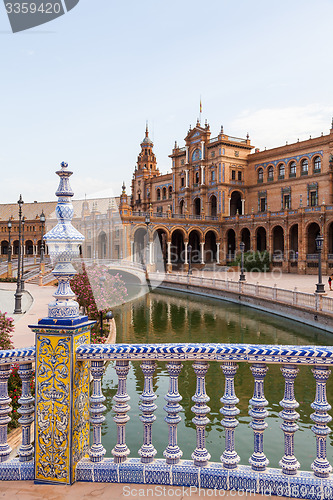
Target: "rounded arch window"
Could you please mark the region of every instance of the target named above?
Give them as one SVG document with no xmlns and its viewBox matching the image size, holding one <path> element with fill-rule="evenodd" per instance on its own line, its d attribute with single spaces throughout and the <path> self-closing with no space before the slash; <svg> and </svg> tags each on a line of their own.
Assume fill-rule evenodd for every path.
<svg viewBox="0 0 333 500">
<path fill-rule="evenodd" d="M 285 177 L 285 166 L 284 164 L 280 164 L 278 168 L 279 170 L 278 169 L 279 173 L 279 178 L 282 179 Z"/>
<path fill-rule="evenodd" d="M 314 159 L 314 169 L 315 173 L 317 173 L 321 171 L 321 158 L 320 156 L 316 156 Z"/>
<path fill-rule="evenodd" d="M 172 186 L 169 186 L 169 199 L 173 198 L 172 197 Z"/>
<path fill-rule="evenodd" d="M 303 175 L 307 175 L 308 173 L 308 159 L 303 159 L 301 163 L 301 174 Z"/>
<path fill-rule="evenodd" d="M 192 162 L 200 161 L 202 157 L 201 152 L 201 150 L 199 149 L 195 149 L 193 153 L 192 154 Z"/>
<path fill-rule="evenodd" d="M 258 170 L 258 182 L 263 182 L 263 170 L 264 169 L 260 168 Z"/>
<path fill-rule="evenodd" d="M 294 161 L 292 161 L 289 166 L 289 173 L 290 177 L 296 177 L 296 162 Z"/>
<path fill-rule="evenodd" d="M 166 189 L 164 186 L 162 193 L 163 199 L 166 199 Z"/>
<path fill-rule="evenodd" d="M 272 165 L 268 167 L 268 180 L 270 180 L 270 181 L 274 179 L 274 168 Z"/>
<path fill-rule="evenodd" d="M 157 189 L 157 200 L 160 200 L 161 198 L 161 194 L 160 189 Z"/>
</svg>

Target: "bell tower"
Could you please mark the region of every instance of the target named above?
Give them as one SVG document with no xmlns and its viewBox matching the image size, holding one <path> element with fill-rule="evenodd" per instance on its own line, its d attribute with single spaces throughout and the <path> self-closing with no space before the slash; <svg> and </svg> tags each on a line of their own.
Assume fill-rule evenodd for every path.
<svg viewBox="0 0 333 500">
<path fill-rule="evenodd" d="M 153 151 L 153 142 L 149 137 L 148 126 L 147 122 L 146 127 L 145 136 L 140 145 L 141 146 L 141 150 L 138 156 L 137 163 L 133 176 L 132 185 L 132 208 L 134 212 L 147 211 L 151 202 L 151 179 L 161 174 L 158 169 L 155 155 Z"/>
</svg>

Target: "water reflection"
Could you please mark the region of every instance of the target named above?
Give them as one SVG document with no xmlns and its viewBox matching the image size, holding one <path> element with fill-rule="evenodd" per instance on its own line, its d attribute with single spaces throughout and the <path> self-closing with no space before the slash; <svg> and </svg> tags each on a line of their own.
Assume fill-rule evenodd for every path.
<svg viewBox="0 0 333 500">
<path fill-rule="evenodd" d="M 331 345 L 331 336 L 319 330 L 300 323 L 241 306 L 212 299 L 174 293 L 154 292 L 114 310 L 117 327 L 117 343 L 209 342 L 217 342 L 307 345 L 311 344 Z M 299 430 L 295 435 L 295 448 L 302 470 L 309 470 L 315 455 L 315 438 L 310 429 L 312 424 L 310 415 L 313 411 L 310 406 L 315 396 L 315 383 L 309 367 L 301 367 L 295 383 L 295 393 L 300 406 Z M 276 467 L 284 453 L 283 434 L 279 427 L 281 422 L 278 414 L 282 409 L 279 404 L 283 397 L 284 381 L 278 365 L 270 365 L 265 381 L 265 395 L 269 403 L 268 427 L 264 434 L 265 452 L 270 461 L 270 466 Z M 224 430 L 221 424 L 220 401 L 224 391 L 224 378 L 219 363 L 211 362 L 206 378 L 206 385 L 211 411 L 208 415 L 211 422 L 207 427 L 207 447 L 214 461 L 219 461 L 224 448 Z M 241 463 L 246 465 L 253 450 L 253 432 L 249 427 L 248 402 L 253 393 L 253 378 L 247 364 L 241 362 L 235 380 L 235 388 L 239 403 L 240 414 L 239 419 L 240 424 L 236 430 L 236 449 L 241 458 Z M 183 397 L 181 414 L 182 420 L 178 427 L 178 441 L 185 458 L 189 458 L 195 447 L 196 438 L 195 427 L 192 422 L 193 414 L 191 410 L 196 381 L 191 362 L 185 362 L 179 378 L 179 391 Z M 132 456 L 136 456 L 142 442 L 142 425 L 138 418 L 139 414 L 138 405 L 144 379 L 139 362 L 133 362 L 128 378 L 128 391 L 131 397 L 130 420 L 126 427 L 126 440 Z M 164 420 L 164 396 L 168 390 L 168 374 L 164 363 L 158 363 L 154 384 L 154 390 L 158 397 L 156 401 L 158 408 L 155 413 L 157 419 L 153 426 L 153 443 L 158 452 L 156 457 L 161 457 L 168 441 L 168 428 Z M 103 430 L 103 443 L 109 457 L 115 443 L 116 427 L 112 420 L 112 398 L 116 391 L 118 381 L 111 362 L 103 379 L 103 392 L 107 399 L 106 421 Z M 328 459 L 332 461 L 332 437 L 328 438 Z M 329 380 L 327 388 L 328 400 L 332 403 L 332 384 Z"/>
</svg>

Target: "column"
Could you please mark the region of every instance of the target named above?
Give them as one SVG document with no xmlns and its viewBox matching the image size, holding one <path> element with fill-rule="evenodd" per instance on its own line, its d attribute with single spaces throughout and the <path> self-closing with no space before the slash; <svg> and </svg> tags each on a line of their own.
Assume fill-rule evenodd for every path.
<svg viewBox="0 0 333 500">
<path fill-rule="evenodd" d="M 134 249 L 134 241 L 132 240 L 130 241 L 131 251 L 131 262 L 135 262 Z"/>
<path fill-rule="evenodd" d="M 216 254 L 216 258 L 217 264 L 220 264 L 220 243 L 216 243 L 217 249 Z"/>
<path fill-rule="evenodd" d="M 317 457 L 311 465 L 311 469 L 314 471 L 314 475 L 321 478 L 327 478 L 332 471 L 332 467 L 327 458 L 326 445 L 327 437 L 330 432 L 330 428 L 326 425 L 333 419 L 327 412 L 331 410 L 331 405 L 328 403 L 326 393 L 326 384 L 331 372 L 326 366 L 318 366 L 311 369 L 316 381 L 316 392 L 315 401 L 310 405 L 315 411 L 310 417 L 314 423 L 311 429 L 314 433 L 316 437 Z"/>
<path fill-rule="evenodd" d="M 87 316 L 80 316 L 78 303 L 74 300 L 75 296 L 70 287 L 70 280 L 75 273 L 71 261 L 79 257 L 79 247 L 85 239 L 70 223 L 74 212 L 71 198 L 74 194 L 69 183 L 69 177 L 73 174 L 68 170 L 68 166 L 64 161 L 57 173 L 61 180 L 57 191 L 58 201 L 56 209 L 58 224 L 44 236 L 52 260 L 56 263 L 53 273 L 59 284 L 54 294 L 55 299 L 48 305 L 48 316 L 30 327 L 36 335 L 36 398 L 35 407 L 36 411 L 35 434 L 35 483 L 51 483 L 72 484 L 75 480 L 76 464 L 89 452 L 89 362 L 76 362 L 76 352 L 79 345 L 90 343 L 90 329 L 94 322 L 88 320 Z"/>
<path fill-rule="evenodd" d="M 230 205 L 231 197 L 228 197 L 228 201 L 227 212 L 227 216 L 230 216 Z"/>
<path fill-rule="evenodd" d="M 264 379 L 268 370 L 267 366 L 262 363 L 255 363 L 250 368 L 254 378 L 254 394 L 250 401 L 252 407 L 248 414 L 252 417 L 252 421 L 250 424 L 254 432 L 254 451 L 249 460 L 253 470 L 258 471 L 264 471 L 269 462 L 263 451 L 263 433 L 268 425 L 264 420 L 268 415 L 268 413 L 265 409 L 269 402 L 265 399 L 264 392 Z"/>
<path fill-rule="evenodd" d="M 193 364 L 193 368 L 197 378 L 196 387 L 196 392 L 192 399 L 196 404 L 190 409 L 194 412 L 195 416 L 191 421 L 196 425 L 197 441 L 197 446 L 191 456 L 194 462 L 194 465 L 200 467 L 206 466 L 211 457 L 205 446 L 205 429 L 210 421 L 205 415 L 210 412 L 210 408 L 206 404 L 210 399 L 206 392 L 205 385 L 205 378 L 209 365 L 206 361 L 195 361 Z"/>
<path fill-rule="evenodd" d="M 200 242 L 200 248 L 201 260 L 201 264 L 205 264 L 204 257 L 204 242 Z"/>
<path fill-rule="evenodd" d="M 242 215 L 246 214 L 245 213 L 245 199 L 241 199 L 242 207 Z"/>
<path fill-rule="evenodd" d="M 185 247 L 184 252 L 185 252 L 184 269 L 186 271 L 188 271 L 188 243 L 186 240 L 184 243 Z"/>
<path fill-rule="evenodd" d="M 125 435 L 125 427 L 130 418 L 126 413 L 131 409 L 127 402 L 131 399 L 127 392 L 126 383 L 129 370 L 129 360 L 117 360 L 115 368 L 118 378 L 118 387 L 116 395 L 113 398 L 115 404 L 113 408 L 115 415 L 113 419 L 117 426 L 117 443 L 112 452 L 115 463 L 121 463 L 125 461 L 130 452 L 130 451 L 126 444 Z"/>
<path fill-rule="evenodd" d="M 201 152 L 202 160 L 204 160 L 204 141 L 201 141 Z"/>
<path fill-rule="evenodd" d="M 300 465 L 294 454 L 294 434 L 299 428 L 296 422 L 300 415 L 295 410 L 299 405 L 295 398 L 294 391 L 294 382 L 299 370 L 296 365 L 284 365 L 281 369 L 285 382 L 285 386 L 284 397 L 280 404 L 284 410 L 278 414 L 283 420 L 281 427 L 284 433 L 284 438 L 285 454 L 278 464 L 282 467 L 282 472 L 287 475 L 295 475 Z"/>
<path fill-rule="evenodd" d="M 144 360 L 141 364 L 141 368 L 144 375 L 144 387 L 142 395 L 140 397 L 141 402 L 139 408 L 142 413 L 140 419 L 143 424 L 143 444 L 137 453 L 141 456 L 141 463 L 152 463 L 157 452 L 152 443 L 152 428 L 153 422 L 157 419 L 153 412 L 158 408 L 154 402 L 157 397 L 153 390 L 153 375 L 157 366 L 155 360 Z"/>
<path fill-rule="evenodd" d="M 167 273 L 170 273 L 172 271 L 171 254 L 171 241 L 168 241 L 167 244 Z"/>
<path fill-rule="evenodd" d="M 166 459 L 166 464 L 177 464 L 180 460 L 183 454 L 177 443 L 177 426 L 181 419 L 179 412 L 184 408 L 179 404 L 183 397 L 179 394 L 178 387 L 178 377 L 183 366 L 180 361 L 169 361 L 166 366 L 169 374 L 169 390 L 165 398 L 167 402 L 163 409 L 167 412 L 167 416 L 164 419 L 169 428 L 169 443 L 163 454 Z"/>
<path fill-rule="evenodd" d="M 234 440 L 235 428 L 239 425 L 236 416 L 241 412 L 236 406 L 239 401 L 235 393 L 234 384 L 234 379 L 239 366 L 233 362 L 226 362 L 221 365 L 221 368 L 225 377 L 225 389 L 223 397 L 219 400 L 225 405 L 219 412 L 223 414 L 223 418 L 221 422 L 225 429 L 225 450 L 220 458 L 223 465 L 226 469 L 235 469 L 240 460 L 240 458 L 235 450 L 235 438 Z"/>
<path fill-rule="evenodd" d="M 205 182 L 204 181 L 204 167 L 205 166 L 201 165 L 201 184 L 202 186 Z"/>
</svg>

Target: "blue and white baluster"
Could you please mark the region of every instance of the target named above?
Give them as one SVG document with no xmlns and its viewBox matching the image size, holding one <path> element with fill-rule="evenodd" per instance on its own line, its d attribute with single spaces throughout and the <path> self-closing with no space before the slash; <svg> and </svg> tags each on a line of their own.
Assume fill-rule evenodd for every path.
<svg viewBox="0 0 333 500">
<path fill-rule="evenodd" d="M 177 464 L 180 460 L 183 454 L 177 443 L 177 426 L 181 419 L 178 413 L 182 410 L 182 406 L 179 404 L 183 397 L 179 394 L 178 387 L 178 378 L 183 366 L 180 361 L 169 361 L 166 366 L 169 374 L 169 389 L 167 394 L 164 398 L 167 402 L 163 409 L 167 412 L 167 416 L 164 419 L 169 427 L 169 440 L 168 445 L 163 454 L 166 459 L 166 463 L 171 464 Z"/>
<path fill-rule="evenodd" d="M 152 360 L 144 360 L 140 365 L 144 375 L 144 387 L 142 395 L 140 396 L 141 404 L 138 406 L 142 413 L 140 419 L 143 423 L 144 426 L 143 431 L 143 444 L 138 452 L 141 457 L 141 463 L 152 463 L 157 452 L 152 443 L 152 425 L 156 418 L 154 412 L 157 408 L 154 402 L 157 397 L 153 390 L 153 377 L 156 367 L 156 362 Z"/>
<path fill-rule="evenodd" d="M 210 421 L 205 415 L 210 412 L 210 407 L 206 404 L 210 399 L 206 392 L 205 383 L 205 377 L 209 367 L 208 361 L 195 361 L 193 364 L 193 368 L 197 378 L 196 385 L 196 392 L 192 399 L 196 404 L 191 409 L 196 416 L 191 421 L 196 425 L 197 443 L 196 448 L 190 457 L 194 460 L 194 465 L 201 467 L 206 466 L 211 457 L 205 446 L 205 427 Z"/>
<path fill-rule="evenodd" d="M 279 402 L 283 409 L 278 415 L 283 419 L 283 423 L 280 426 L 284 433 L 285 454 L 279 462 L 283 473 L 287 475 L 295 475 L 300 466 L 294 454 L 294 434 L 299 428 L 296 422 L 300 415 L 295 410 L 299 407 L 299 403 L 296 401 L 294 393 L 294 383 L 299 370 L 295 365 L 286 365 L 280 368 L 285 380 L 285 386 L 284 397 L 282 401 Z"/>
<path fill-rule="evenodd" d="M 241 412 L 236 406 L 240 400 L 236 396 L 234 386 L 234 379 L 239 366 L 233 362 L 226 362 L 221 365 L 221 368 L 225 377 L 225 389 L 223 397 L 219 400 L 225 405 L 220 410 L 220 412 L 224 417 L 221 423 L 225 429 L 225 449 L 220 459 L 223 465 L 227 469 L 235 469 L 240 460 L 240 458 L 235 450 L 235 429 L 239 423 L 235 417 Z"/>
<path fill-rule="evenodd" d="M 125 433 L 125 427 L 130 418 L 126 413 L 131 409 L 127 402 L 131 399 L 127 393 L 126 382 L 128 373 L 130 368 L 128 360 L 117 360 L 116 363 L 115 368 L 118 378 L 118 387 L 117 392 L 113 399 L 116 404 L 112 407 L 116 414 L 113 419 L 117 426 L 117 445 L 113 448 L 112 453 L 114 457 L 114 463 L 120 463 L 126 461 L 128 454 L 129 456 L 130 451 L 126 444 Z"/>
<path fill-rule="evenodd" d="M 9 415 L 12 410 L 10 404 L 12 400 L 8 395 L 8 381 L 11 371 L 10 365 L 0 365 L 0 462 L 3 462 L 7 460 L 11 452 L 11 448 L 7 442 L 7 430 L 8 424 L 11 420 Z"/>
<path fill-rule="evenodd" d="M 263 451 L 263 434 L 268 425 L 264 420 L 268 416 L 268 412 L 265 409 L 269 402 L 265 399 L 264 392 L 264 379 L 269 368 L 264 363 L 254 363 L 250 368 L 254 378 L 254 392 L 253 396 L 249 401 L 252 407 L 249 411 L 249 414 L 252 418 L 250 425 L 254 432 L 254 451 L 249 460 L 253 470 L 258 471 L 264 471 L 269 462 Z"/>
<path fill-rule="evenodd" d="M 105 418 L 103 414 L 106 408 L 103 404 L 105 398 L 102 393 L 101 381 L 104 371 L 104 361 L 97 361 L 91 360 L 91 374 L 93 378 L 93 391 L 90 400 L 90 421 L 93 427 L 93 443 L 89 451 L 90 460 L 93 462 L 98 462 L 102 461 L 104 454 L 105 456 L 106 451 L 101 442 L 101 428 Z"/>
<path fill-rule="evenodd" d="M 326 383 L 331 372 L 326 366 L 319 366 L 311 369 L 316 381 L 316 393 L 315 400 L 310 406 L 316 411 L 310 416 L 314 424 L 311 429 L 314 433 L 316 437 L 317 456 L 311 466 L 315 476 L 322 478 L 327 478 L 332 471 L 332 467 L 327 459 L 326 452 L 326 445 L 327 435 L 331 432 L 327 425 L 333 418 L 326 412 L 331 409 L 331 405 L 328 403 L 326 395 Z"/>
<path fill-rule="evenodd" d="M 31 394 L 31 386 L 30 386 L 33 373 L 32 362 L 19 365 L 18 373 L 22 382 L 22 394 L 18 401 L 21 406 L 17 411 L 22 415 L 18 421 L 21 425 L 22 429 L 22 443 L 18 451 L 19 457 L 19 461 L 26 462 L 33 459 L 34 450 L 31 441 L 31 425 L 34 420 L 34 398 Z"/>
</svg>

